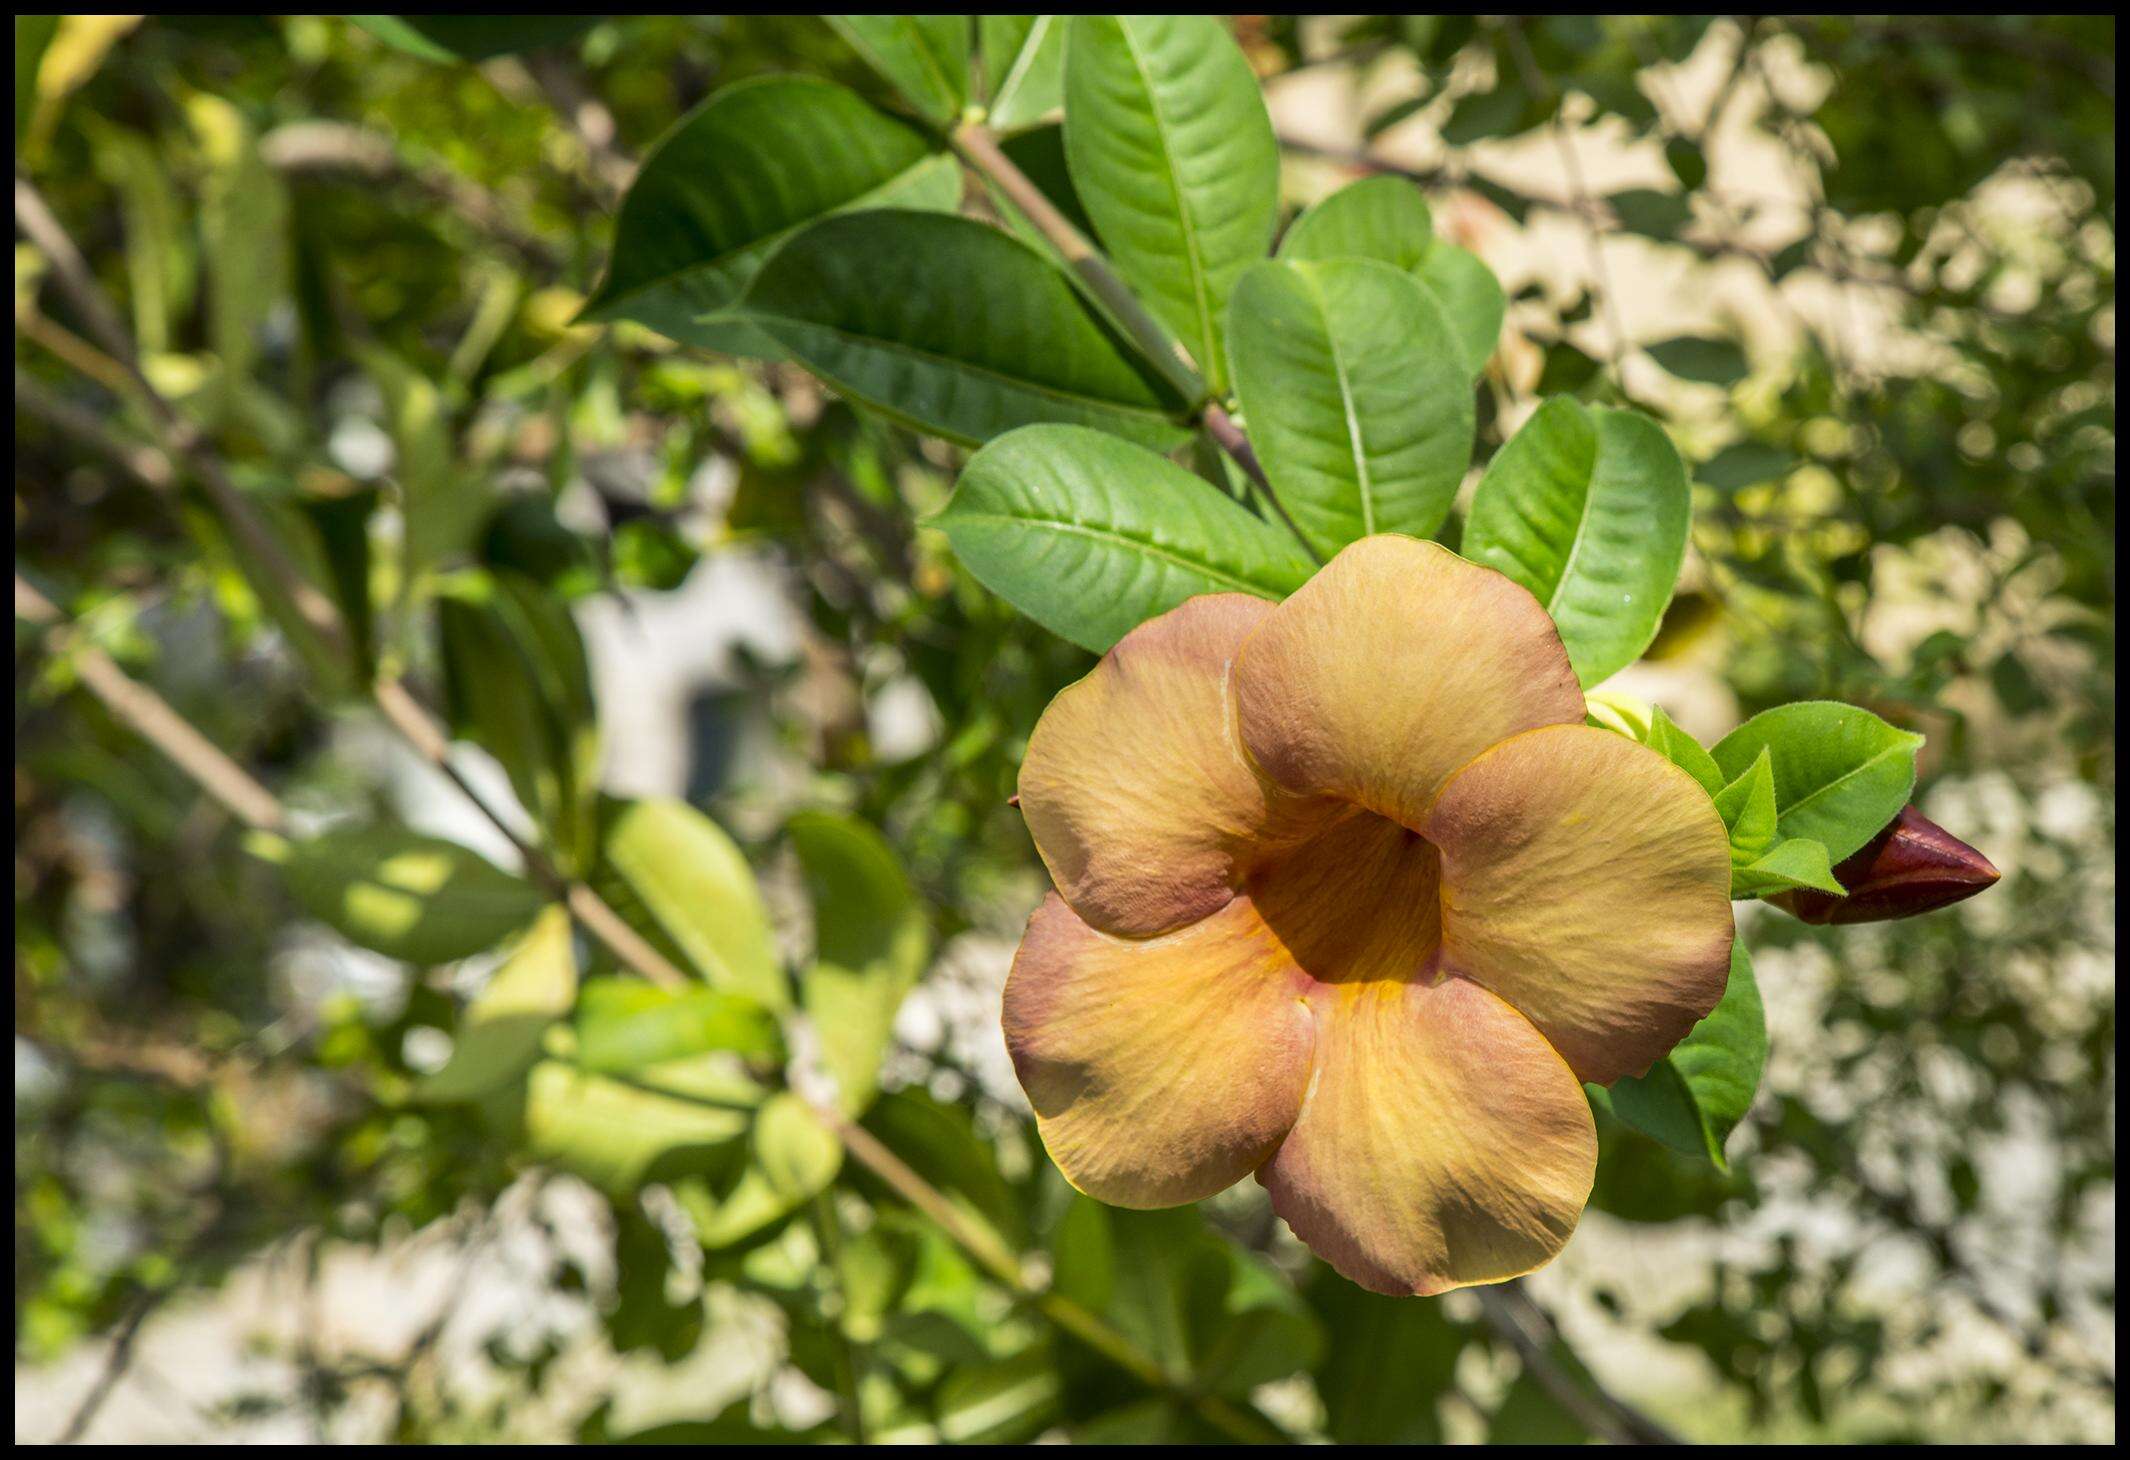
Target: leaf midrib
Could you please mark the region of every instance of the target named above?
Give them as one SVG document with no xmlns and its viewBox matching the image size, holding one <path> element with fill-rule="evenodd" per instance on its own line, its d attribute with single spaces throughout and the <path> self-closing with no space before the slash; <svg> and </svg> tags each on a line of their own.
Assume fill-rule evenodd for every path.
<svg viewBox="0 0 2130 1460">
<path fill-rule="evenodd" d="M 1199 368 L 1210 380 L 1221 368 L 1217 360 L 1216 326 L 1209 298 L 1205 264 L 1163 111 L 1151 74 L 1141 58 L 1139 48 L 1124 17 L 1118 17 L 1118 27 L 1134 67 L 1144 84 L 1151 116 L 1159 139 L 1177 215 L 1183 230 L 1186 257 L 1204 349 Z"/>
<path fill-rule="evenodd" d="M 1106 529 L 1055 518 L 991 511 L 950 508 L 942 517 L 947 521 L 971 522 L 1036 528 L 1125 546 L 1141 553 L 1252 595 L 1276 600 L 1278 591 L 1267 584 L 1250 580 L 1233 572 L 1187 558 L 1172 550 L 1114 529 Z"/>
</svg>

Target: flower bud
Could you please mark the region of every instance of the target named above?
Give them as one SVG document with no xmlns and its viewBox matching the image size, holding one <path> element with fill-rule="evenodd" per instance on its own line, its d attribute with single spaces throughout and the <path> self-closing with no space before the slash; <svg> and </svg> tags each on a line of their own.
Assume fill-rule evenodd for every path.
<svg viewBox="0 0 2130 1460">
<path fill-rule="evenodd" d="M 1844 898 L 1809 889 L 1792 890 L 1767 899 L 1811 925 L 1837 925 L 1901 919 L 1935 910 L 1970 897 L 1998 881 L 2001 874 L 1979 851 L 1954 837 L 1909 805 L 1876 837 L 1833 869 L 1836 880 L 1849 890 Z"/>
</svg>

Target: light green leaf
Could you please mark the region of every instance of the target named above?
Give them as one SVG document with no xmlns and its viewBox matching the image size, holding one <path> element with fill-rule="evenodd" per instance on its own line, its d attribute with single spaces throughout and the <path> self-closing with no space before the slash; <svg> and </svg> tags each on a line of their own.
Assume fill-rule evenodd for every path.
<svg viewBox="0 0 2130 1460">
<path fill-rule="evenodd" d="M 1733 867 L 1743 866 L 1758 859 L 1774 843 L 1777 821 L 1775 786 L 1770 752 L 1765 746 L 1749 768 L 1727 783 L 1713 798 L 1729 834 Z"/>
<path fill-rule="evenodd" d="M 957 1368 L 941 1384 L 935 1403 L 940 1438 L 949 1444 L 978 1443 L 1014 1444 L 1032 1439 L 1055 1419 L 1061 1395 L 1061 1380 L 1055 1356 L 1046 1345 L 1036 1345 L 1008 1358 Z"/>
<path fill-rule="evenodd" d="M 1644 1077 L 1625 1076 L 1610 1088 L 1611 1109 L 1624 1121 L 1670 1147 L 1688 1154 L 1705 1155 L 1720 1169 L 1729 1169 L 1723 1149 L 1729 1135 L 1748 1111 L 1759 1086 L 1768 1050 L 1764 1008 L 1744 941 L 1734 940 L 1726 991 L 1714 1010 Z"/>
<path fill-rule="evenodd" d="M 715 823 L 682 801 L 648 799 L 614 804 L 605 822 L 602 845 L 606 862 L 662 932 L 711 987 L 748 996 L 773 1010 L 788 1007 L 789 996 L 756 880 L 741 851 Z"/>
<path fill-rule="evenodd" d="M 1732 898 L 1760 897 L 1776 892 L 1808 888 L 1843 896 L 1847 891 L 1833 875 L 1827 851 L 1823 844 L 1807 838 L 1791 838 L 1781 842 L 1756 860 L 1733 871 Z"/>
<path fill-rule="evenodd" d="M 922 115 L 938 123 L 957 121 L 969 95 L 970 17 L 966 15 L 827 15 L 822 18 L 885 80 Z"/>
<path fill-rule="evenodd" d="M 1078 15 L 1072 19 L 1065 64 L 1066 152 L 1075 185 L 1109 255 L 1156 315 L 1174 330 L 1216 394 L 1226 393 L 1227 358 L 1221 338 L 1228 300 L 1244 270 L 1268 253 L 1278 218 L 1279 154 L 1256 76 L 1220 19 L 1210 15 Z"/>
<path fill-rule="evenodd" d="M 545 1031 L 568 1013 L 576 993 L 577 975 L 571 924 L 567 911 L 558 904 L 543 908 L 525 937 L 467 1007 L 460 1019 L 452 1054 L 443 1067 L 418 1082 L 414 1099 L 441 1104 L 472 1100 L 513 1081 L 538 1060 Z"/>
<path fill-rule="evenodd" d="M 1384 175 L 1354 181 L 1313 206 L 1293 225 L 1279 247 L 1282 260 L 1373 259 L 1406 272 L 1421 283 L 1449 321 L 1468 378 L 1478 377 L 1496 347 L 1507 301 L 1496 277 L 1473 253 L 1433 236 L 1432 214 L 1418 188 L 1405 179 Z"/>
<path fill-rule="evenodd" d="M 901 1002 L 924 970 L 931 942 L 924 912 L 894 852 L 879 832 L 860 820 L 823 813 L 801 813 L 786 828 L 804 875 L 814 914 L 814 961 L 801 976 L 801 1002 L 821 1041 L 824 1062 L 838 1081 L 840 1105 L 850 1115 L 860 1114 L 876 1094 L 879 1070 Z"/>
<path fill-rule="evenodd" d="M 386 427 L 395 447 L 391 480 L 398 488 L 404 524 L 402 584 L 409 589 L 435 569 L 465 552 L 496 502 L 481 472 L 461 464 L 455 452 L 448 413 L 439 387 L 392 351 L 379 345 L 358 345 L 353 352 L 384 398 Z"/>
<path fill-rule="evenodd" d="M 1547 402 L 1495 456 L 1477 490 L 1462 538 L 1463 555 L 1501 571 L 1533 592 L 1555 620 L 1581 684 L 1594 684 L 1635 660 L 1654 638 L 1683 559 L 1689 525 L 1690 495 L 1685 467 L 1661 426 L 1635 412 L 1582 405 L 1562 396 Z"/>
<path fill-rule="evenodd" d="M 535 1159 L 555 1164 L 614 1194 L 631 1192 L 654 1172 L 664 1178 L 732 1166 L 731 1144 L 747 1133 L 765 1093 L 725 1056 L 713 1055 L 647 1068 L 624 1077 L 594 1074 L 554 1059 L 535 1064 L 528 1084 L 524 1120 L 527 1149 Z"/>
<path fill-rule="evenodd" d="M 393 826 L 379 825 L 337 829 L 289 843 L 254 840 L 253 850 L 283 863 L 290 890 L 307 911 L 364 948 L 419 965 L 446 963 L 484 951 L 528 923 L 547 901 L 535 887 L 460 845 Z"/>
<path fill-rule="evenodd" d="M 997 133 L 1011 133 L 1039 123 L 1062 107 L 1067 16 L 1057 15 L 985 15 L 980 18 L 980 42 L 991 93 L 986 123 Z"/>
<path fill-rule="evenodd" d="M 906 211 L 878 211 L 835 217 L 814 226 L 784 246 L 755 279 L 741 306 L 751 322 L 839 391 L 912 427 L 974 446 L 1021 425 L 1049 421 L 1086 425 L 1165 449 L 1188 435 L 1175 419 L 1182 406 L 1089 309 L 1060 270 L 1020 240 L 972 219 Z"/>
<path fill-rule="evenodd" d="M 1300 586 L 1312 569 L 1291 539 L 1169 460 L 1101 433 L 1071 426 L 1036 426 L 1000 439 L 971 458 L 937 523 L 976 578 L 1041 624 L 1094 652 L 1105 651 L 1134 626 L 1200 593 L 1240 592 L 1276 600 Z"/>
<path fill-rule="evenodd" d="M 1653 707 L 1649 733 L 1644 742 L 1687 771 L 1713 797 L 1723 788 L 1724 778 L 1709 752 L 1671 720 L 1661 706 Z"/>
<path fill-rule="evenodd" d="M 1856 852 L 1897 815 L 1914 788 L 1921 736 L 1894 727 L 1867 710 L 1831 701 L 1805 701 L 1775 708 L 1755 716 L 1716 745 L 1711 753 L 1726 776 L 1737 777 L 1766 749 L 1772 753 L 1779 833 L 1784 837 L 1821 841 L 1834 864 Z"/>
<path fill-rule="evenodd" d="M 1506 308 L 1506 296 L 1496 276 L 1475 254 L 1456 244 L 1439 239 L 1417 271 L 1417 277 L 1431 292 L 1452 325 L 1468 376 L 1475 379 L 1482 373 L 1498 345 Z"/>
<path fill-rule="evenodd" d="M 1293 262 L 1324 262 L 1341 259 L 1373 259 L 1408 273 L 1415 272 L 1436 247 L 1431 211 L 1419 189 L 1404 178 L 1381 175 L 1352 182 L 1310 207 L 1294 223 L 1279 243 L 1278 258 Z"/>
<path fill-rule="evenodd" d="M 730 1190 L 714 1193 L 704 1184 L 690 1183 L 675 1192 L 694 1220 L 699 1241 L 710 1250 L 734 1244 L 781 1219 L 827 1187 L 842 1164 L 842 1147 L 837 1138 L 799 1096 L 779 1091 L 764 1101 L 749 1131 L 747 1159 Z"/>
<path fill-rule="evenodd" d="M 775 1057 L 783 1046 L 775 1020 L 759 1002 L 745 995 L 713 988 L 666 990 L 633 977 L 610 977 L 593 980 L 584 987 L 576 1009 L 577 1065 L 595 1073 L 625 1073 L 697 1055 L 720 1051 L 745 1056 Z"/>
<path fill-rule="evenodd" d="M 960 166 L 915 128 L 879 111 L 844 87 L 805 77 L 771 76 L 746 80 L 719 90 L 666 134 L 647 156 L 621 205 L 607 275 L 584 309 L 588 319 L 631 318 L 684 343 L 733 353 L 776 354 L 773 344 L 727 313 L 774 250 L 806 225 L 843 210 L 888 207 L 952 212 L 960 203 Z"/>
<path fill-rule="evenodd" d="M 1265 261 L 1245 272 L 1235 292 L 1228 330 L 1236 389 L 1256 451 L 1281 501 L 1309 541 L 1326 557 L 1358 538 L 1383 531 L 1430 537 L 1446 517 L 1469 461 L 1474 430 L 1474 399 L 1448 322 L 1416 280 L 1388 265 L 1360 258 L 1322 262 Z"/>
</svg>

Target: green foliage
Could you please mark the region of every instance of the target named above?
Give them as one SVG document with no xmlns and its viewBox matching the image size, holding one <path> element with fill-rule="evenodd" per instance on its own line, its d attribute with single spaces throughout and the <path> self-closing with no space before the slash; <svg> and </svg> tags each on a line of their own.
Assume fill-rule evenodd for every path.
<svg viewBox="0 0 2130 1460">
<path fill-rule="evenodd" d="M 1104 651 L 1132 627 L 1199 593 L 1240 592 L 1277 599 L 1301 584 L 1310 569 L 1295 547 L 1275 529 L 1232 502 L 1209 492 L 1197 477 L 1139 447 L 1075 426 L 1025 427 L 972 456 L 939 522 L 965 564 L 985 585 L 1052 630 L 1090 650 Z"/>
<path fill-rule="evenodd" d="M 1229 335 L 1237 394 L 1266 474 L 1311 546 L 1326 557 L 1361 537 L 1384 531 L 1429 538 L 1446 518 L 1471 454 L 1473 402 L 1451 326 L 1420 284 L 1393 266 L 1357 258 L 1339 258 L 1327 263 L 1267 261 L 1254 266 L 1237 284 Z"/>
<path fill-rule="evenodd" d="M 52 1361 L 264 1274 L 263 1388 L 186 1394 L 217 1440 L 295 1422 L 333 1439 L 822 1442 L 1584 1441 L 1593 1433 L 1472 1305 L 1367 1295 L 1295 1246 L 1251 1185 L 1174 1213 L 1109 1212 L 1063 1187 L 997 1059 L 994 985 L 1043 877 L 1008 796 L 1036 715 L 1120 635 L 1197 591 L 1286 595 L 1386 502 L 1551 604 L 1584 682 L 1626 671 L 1589 709 L 1691 775 L 1726 822 L 1741 900 L 1817 885 L 1910 799 L 1984 847 L 2006 873 L 1988 901 L 1900 923 L 1831 932 L 1745 906 L 1724 1001 L 1645 1076 L 1591 1092 L 1601 1161 L 1568 1278 L 1591 1366 L 1554 1335 L 1549 1379 L 1614 1390 L 1696 1439 L 2092 1438 L 2112 1431 L 2112 1365 L 2090 1339 L 2112 1316 L 2114 375 L 2112 22 L 2090 17 L 17 17 L 17 166 L 78 244 L 181 426 L 350 629 L 337 656 L 191 465 L 162 497 L 127 474 L 164 431 L 29 229 L 17 243 L 16 570 L 283 802 L 286 832 L 249 838 L 89 692 L 59 641 L 17 617 L 17 1361 L 26 1410 Z M 405 774 L 365 693 L 379 672 L 404 681 L 485 752 L 453 763 L 695 984 L 655 988 L 567 920 L 547 887 L 432 835 L 457 793 Z M 396 1275 L 410 1239 L 469 1272 L 404 1355 L 304 1323 L 359 1261 Z M 949 137 L 976 117 L 1097 253 L 1047 238 Z M 1604 199 L 1526 184 L 1563 146 L 1665 159 Z M 1214 452 L 1171 332 L 1264 458 L 1272 494 Z M 143 1379 L 124 1365 L 89 1438 L 121 1437 Z M 844 1149 L 850 1117 L 945 1205 Z M 617 1357 L 621 1375 L 588 1411 L 571 1365 Z M 1423 463 L 1383 444 L 1424 421 L 1454 427 Z M 839 1113 L 808 1105 L 816 1058 L 837 1078 Z M 1623 1226 L 1661 1284 L 1612 1266 Z M 481 1300 L 507 1247 L 510 1321 Z M 1322 156 L 1322 136 L 1369 137 L 1366 156 Z M 84 442 L 41 399 L 97 423 Z"/>
<path fill-rule="evenodd" d="M 1555 620 L 1581 683 L 1594 684 L 1636 659 L 1655 637 L 1682 561 L 1688 536 L 1689 492 L 1685 470 L 1664 431 L 1645 416 L 1556 398 L 1543 405 L 1494 458 L 1474 497 L 1463 540 L 1464 555 L 1506 574 L 1532 592 Z"/>
<path fill-rule="evenodd" d="M 1065 149 L 1075 188 L 1112 259 L 1184 345 L 1216 394 L 1226 389 L 1228 364 L 1223 338 L 1228 302 L 1245 270 L 1269 251 L 1277 220 L 1279 156 L 1263 100 L 1248 63 L 1213 16 L 1075 16 L 1065 63 Z"/>
</svg>

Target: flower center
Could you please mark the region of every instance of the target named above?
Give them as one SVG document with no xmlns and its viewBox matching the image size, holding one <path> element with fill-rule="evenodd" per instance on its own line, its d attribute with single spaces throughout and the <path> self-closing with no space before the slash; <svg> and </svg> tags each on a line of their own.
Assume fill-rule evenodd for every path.
<svg viewBox="0 0 2130 1460">
<path fill-rule="evenodd" d="M 1325 801 L 1313 827 L 1265 858 L 1245 880 L 1243 890 L 1303 970 L 1322 983 L 1423 980 L 1435 975 L 1441 943 L 1440 856 L 1434 845 L 1404 826 L 1358 806 Z"/>
</svg>

